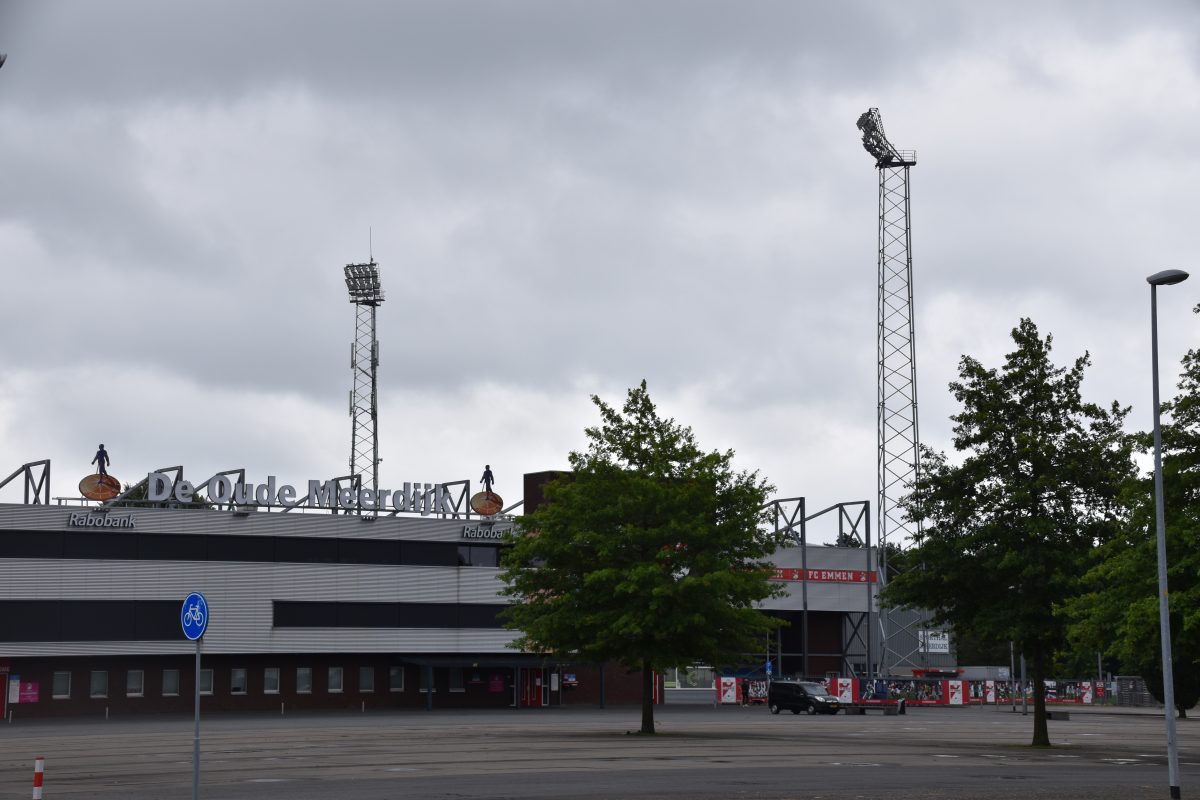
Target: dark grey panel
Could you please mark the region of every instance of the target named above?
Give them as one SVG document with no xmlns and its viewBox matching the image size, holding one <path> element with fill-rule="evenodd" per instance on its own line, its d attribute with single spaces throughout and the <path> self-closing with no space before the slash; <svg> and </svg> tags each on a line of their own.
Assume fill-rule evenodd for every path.
<svg viewBox="0 0 1200 800">
<path fill-rule="evenodd" d="M 179 619 L 180 604 L 174 601 L 90 600 L 1 600 L 0 605 L 0 642 L 114 641 L 155 641 L 183 639 Z"/>
<path fill-rule="evenodd" d="M 273 601 L 274 628 L 350 627 L 401 628 L 499 628 L 503 625 L 498 615 L 506 606 L 492 604 L 327 602 Z"/>
</svg>

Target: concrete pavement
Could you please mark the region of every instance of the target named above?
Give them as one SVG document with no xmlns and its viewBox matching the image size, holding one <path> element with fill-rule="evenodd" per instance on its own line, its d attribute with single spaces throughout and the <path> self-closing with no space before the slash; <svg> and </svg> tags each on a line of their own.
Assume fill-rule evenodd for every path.
<svg viewBox="0 0 1200 800">
<path fill-rule="evenodd" d="M 659 736 L 634 736 L 639 720 L 637 708 L 514 710 L 487 712 L 388 712 L 278 716 L 213 717 L 202 722 L 202 798 L 305 800 L 350 796 L 365 800 L 389 798 L 645 798 L 781 798 L 930 797 L 1129 798 L 1166 796 L 1165 737 L 1160 713 L 1086 711 L 1050 724 L 1054 749 L 1029 749 L 1033 718 L 994 708 L 913 708 L 904 717 L 773 715 L 761 708 L 661 707 L 657 712 Z M 46 756 L 46 798 L 182 798 L 190 796 L 192 730 L 190 717 L 45 721 L 0 725 L 0 798 L 27 796 L 35 755 Z M 1184 720 L 1179 727 L 1185 787 L 1200 787 L 1200 722 Z"/>
</svg>

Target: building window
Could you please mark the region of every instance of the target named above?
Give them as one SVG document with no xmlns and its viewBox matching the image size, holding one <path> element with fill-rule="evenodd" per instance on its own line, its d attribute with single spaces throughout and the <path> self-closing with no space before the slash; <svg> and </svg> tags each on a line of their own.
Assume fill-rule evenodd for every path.
<svg viewBox="0 0 1200 800">
<path fill-rule="evenodd" d="M 328 679 L 327 690 L 331 693 L 342 693 L 343 689 L 343 667 L 328 667 Z"/>
<path fill-rule="evenodd" d="M 276 667 L 274 668 L 264 668 L 264 694 L 279 694 L 280 690 L 280 669 Z"/>
<path fill-rule="evenodd" d="M 458 566 L 495 567 L 499 566 L 499 548 L 495 546 L 481 545 L 458 545 Z"/>
<path fill-rule="evenodd" d="M 362 693 L 373 693 L 375 690 L 375 674 L 374 667 L 366 666 L 359 667 L 359 691 Z"/>
<path fill-rule="evenodd" d="M 163 696 L 179 696 L 179 691 L 180 673 L 178 669 L 164 669 L 162 676 L 162 692 Z"/>
<path fill-rule="evenodd" d="M 308 667 L 298 667 L 296 671 L 296 687 L 297 694 L 312 694 L 312 669 Z"/>
<path fill-rule="evenodd" d="M 71 673 L 67 671 L 54 672 L 52 688 L 52 698 L 57 699 L 67 699 L 70 697 L 71 685 Z"/>
<path fill-rule="evenodd" d="M 464 692 L 465 690 L 463 675 L 463 669 L 460 667 L 452 667 L 448 669 L 449 677 L 449 691 L 454 692 Z"/>
<path fill-rule="evenodd" d="M 200 678 L 199 693 L 202 695 L 213 695 L 214 684 L 213 673 L 213 669 L 202 669 L 200 672 Z"/>
<path fill-rule="evenodd" d="M 245 668 L 233 668 L 231 671 L 231 681 L 230 688 L 231 694 L 238 695 L 243 695 L 247 694 L 247 672 Z"/>
<path fill-rule="evenodd" d="M 127 670 L 126 692 L 127 696 L 134 697 L 140 697 L 144 695 L 144 671 L 139 669 L 137 670 Z"/>
<path fill-rule="evenodd" d="M 90 693 L 90 698 L 104 698 L 108 697 L 108 672 L 104 670 L 96 670 L 91 672 Z"/>
<path fill-rule="evenodd" d="M 404 691 L 404 667 L 393 666 L 389 668 L 389 691 L 394 692 L 399 692 Z"/>
</svg>

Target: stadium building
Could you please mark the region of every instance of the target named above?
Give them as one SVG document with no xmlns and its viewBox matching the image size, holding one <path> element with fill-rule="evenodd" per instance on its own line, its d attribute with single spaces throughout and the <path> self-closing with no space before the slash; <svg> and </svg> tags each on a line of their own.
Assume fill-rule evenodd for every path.
<svg viewBox="0 0 1200 800">
<path fill-rule="evenodd" d="M 24 477 L 26 502 L 0 504 L 0 678 L 5 716 L 99 715 L 191 710 L 194 690 L 196 645 L 181 633 L 181 602 L 192 591 L 204 593 L 209 607 L 198 685 L 205 711 L 292 711 L 306 709 L 493 708 L 639 702 L 640 678 L 614 665 L 559 663 L 509 648 L 513 633 L 501 627 L 500 537 L 514 525 L 509 516 L 479 517 L 463 501 L 470 496 L 469 483 L 407 485 L 383 502 L 333 482 L 287 487 L 273 481 L 250 487 L 236 470 L 192 487 L 182 480 L 182 468 L 148 477 L 143 504 L 96 504 L 50 497 L 47 461 L 21 467 L 7 482 Z M 869 550 L 809 546 L 779 551 L 776 577 L 788 585 L 788 595 L 767 602 L 766 611 L 786 617 L 791 625 L 763 650 L 781 673 L 851 675 L 868 662 L 874 579 L 865 565 Z M 532 508 L 549 473 L 526 476 L 526 504 Z M 189 508 L 190 490 L 223 504 Z"/>
</svg>

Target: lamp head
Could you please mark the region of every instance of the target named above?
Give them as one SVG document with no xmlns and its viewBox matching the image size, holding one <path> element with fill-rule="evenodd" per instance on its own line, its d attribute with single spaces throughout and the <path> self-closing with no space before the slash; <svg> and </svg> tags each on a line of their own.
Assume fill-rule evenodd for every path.
<svg viewBox="0 0 1200 800">
<path fill-rule="evenodd" d="M 857 126 L 862 133 L 862 142 L 864 147 L 871 156 L 875 158 L 877 167 L 900 166 L 910 166 L 916 163 L 914 151 L 898 151 L 887 138 L 883 128 L 881 117 L 878 108 L 871 108 L 858 117 Z"/>
<path fill-rule="evenodd" d="M 1167 269 L 1146 277 L 1147 282 L 1153 286 L 1175 285 L 1182 282 L 1189 277 L 1189 273 L 1182 270 L 1174 269 Z"/>
<path fill-rule="evenodd" d="M 345 280 L 351 302 L 372 305 L 377 305 L 384 301 L 384 293 L 381 286 L 378 266 L 373 260 L 365 264 L 350 264 L 345 266 Z"/>
</svg>

